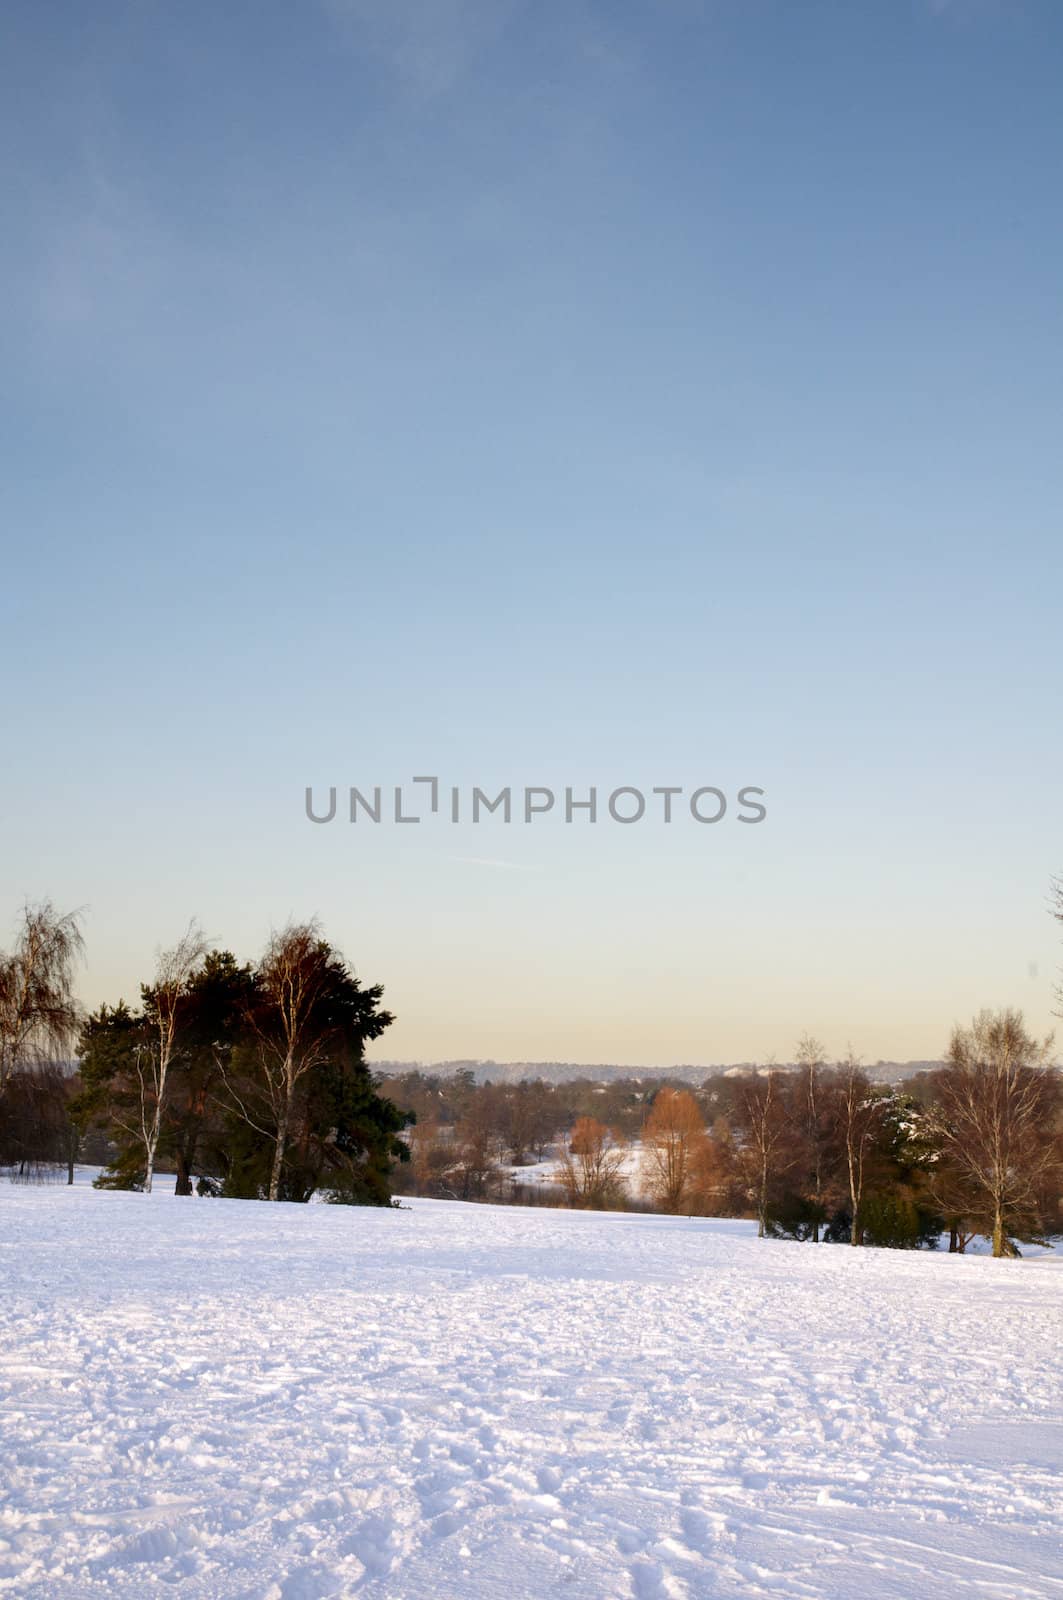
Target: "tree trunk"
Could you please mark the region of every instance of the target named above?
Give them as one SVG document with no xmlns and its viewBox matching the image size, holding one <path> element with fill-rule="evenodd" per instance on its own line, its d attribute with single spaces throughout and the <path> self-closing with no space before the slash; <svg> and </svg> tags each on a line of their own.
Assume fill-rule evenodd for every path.
<svg viewBox="0 0 1063 1600">
<path fill-rule="evenodd" d="M 859 1211 L 863 1185 L 863 1165 L 862 1160 L 858 1165 L 850 1127 L 847 1136 L 847 1162 L 852 1216 L 851 1220 L 850 1245 L 860 1247 L 863 1243 L 863 1232 L 859 1219 Z"/>
<path fill-rule="evenodd" d="M 156 1102 L 152 1124 L 145 1137 L 145 1178 L 143 1188 L 143 1193 L 151 1193 L 156 1154 L 161 1135 L 163 1108 L 163 1098 L 166 1082 L 166 1073 L 164 1068 L 159 1072 Z"/>
<path fill-rule="evenodd" d="M 1003 1217 L 998 1207 L 995 1214 L 992 1235 L 992 1254 L 994 1258 L 1002 1258 L 1013 1253 L 1005 1231 Z"/>
<path fill-rule="evenodd" d="M 189 1163 L 183 1150 L 179 1149 L 175 1152 L 175 1160 L 177 1175 L 175 1187 L 175 1195 L 182 1196 L 190 1196 L 193 1192 Z"/>
<path fill-rule="evenodd" d="M 949 1253 L 960 1253 L 958 1229 L 955 1225 L 950 1226 L 949 1248 Z"/>
<path fill-rule="evenodd" d="M 75 1166 L 80 1150 L 81 1137 L 73 1123 L 68 1120 L 66 1130 L 65 1144 L 66 1148 L 67 1186 L 73 1186 L 75 1181 Z"/>
<path fill-rule="evenodd" d="M 279 1191 L 288 1130 L 288 1111 L 286 1106 L 278 1122 L 273 1162 L 268 1193 L 268 1200 L 273 1201 L 279 1200 Z"/>
</svg>

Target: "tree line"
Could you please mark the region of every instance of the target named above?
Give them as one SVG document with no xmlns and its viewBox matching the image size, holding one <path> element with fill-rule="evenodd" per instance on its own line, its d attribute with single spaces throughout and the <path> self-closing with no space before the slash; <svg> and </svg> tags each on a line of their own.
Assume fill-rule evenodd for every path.
<svg viewBox="0 0 1063 1600">
<path fill-rule="evenodd" d="M 104 1166 L 99 1186 L 150 1192 L 160 1164 L 176 1175 L 176 1193 L 248 1198 L 307 1201 L 317 1193 L 334 1202 L 389 1204 L 392 1166 L 410 1155 L 401 1136 L 408 1116 L 376 1091 L 364 1049 L 392 1023 L 379 985 L 364 986 L 314 922 L 292 923 L 272 934 L 258 962 L 241 964 L 230 951 L 212 949 L 195 923 L 159 957 L 134 1006 L 122 1000 L 82 1016 L 73 998 L 74 968 L 83 948 L 77 914 L 61 916 L 48 904 L 25 908 L 13 951 L 0 957 L 0 1167 L 27 1178 L 64 1165 L 72 1182 L 75 1160 L 96 1157 Z"/>
<path fill-rule="evenodd" d="M 987 1012 L 953 1031 L 942 1067 L 893 1087 L 875 1084 L 851 1052 L 833 1063 L 814 1037 L 800 1039 L 794 1067 L 711 1075 L 696 1089 L 666 1079 L 478 1084 L 469 1070 L 444 1078 L 415 1071 L 375 1080 L 364 1051 L 392 1022 L 379 985 L 364 986 L 314 922 L 292 923 L 272 934 L 256 963 L 211 947 L 195 924 L 159 956 L 133 1007 L 120 1000 L 83 1016 L 74 998 L 74 977 L 83 949 L 79 917 L 45 904 L 24 907 L 14 946 L 0 957 L 0 1167 L 22 1179 L 73 1168 L 80 1159 L 103 1166 L 100 1186 L 150 1191 L 159 1167 L 175 1174 L 176 1193 L 263 1199 L 388 1204 L 394 1192 L 469 1200 L 512 1199 L 604 1208 L 639 1205 L 674 1213 L 751 1217 L 761 1236 L 906 1247 L 935 1244 L 944 1231 L 954 1251 L 983 1234 L 997 1256 L 1063 1232 L 1063 1080 L 1050 1061 L 1050 1042 L 1033 1039 L 1018 1011 Z M 524 1169 L 549 1157 L 548 1182 L 529 1183 Z M 1063 922 L 1063 883 L 1054 884 L 1054 913 Z"/>
<path fill-rule="evenodd" d="M 711 1075 L 698 1090 L 664 1080 L 573 1081 L 568 1083 L 477 1084 L 470 1070 L 443 1079 L 415 1071 L 383 1080 L 382 1091 L 412 1114 L 410 1163 L 398 1179 L 402 1192 L 456 1199 L 534 1201 L 608 1210 L 640 1205 L 673 1214 L 755 1218 L 760 1236 L 912 1248 L 933 1246 L 947 1232 L 950 1250 L 962 1252 L 975 1236 L 985 1235 L 996 1255 L 1016 1254 L 1022 1242 L 1044 1242 L 1063 1231 L 1063 1079 L 1049 1061 L 1049 1042 L 1034 1040 L 1016 1011 L 982 1012 L 969 1026 L 955 1028 L 942 1067 L 897 1086 L 876 1085 L 852 1054 L 832 1064 L 818 1041 L 806 1035 L 798 1044 L 796 1067 Z M 550 1180 L 532 1186 L 521 1168 L 550 1157 Z"/>
</svg>

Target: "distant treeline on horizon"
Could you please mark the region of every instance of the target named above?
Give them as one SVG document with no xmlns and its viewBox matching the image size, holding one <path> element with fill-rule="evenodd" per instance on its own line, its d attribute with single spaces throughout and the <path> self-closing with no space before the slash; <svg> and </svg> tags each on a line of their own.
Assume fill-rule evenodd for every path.
<svg viewBox="0 0 1063 1600">
<path fill-rule="evenodd" d="M 669 1080 L 699 1085 L 710 1077 L 772 1071 L 798 1071 L 798 1062 L 766 1062 L 748 1061 L 729 1063 L 625 1066 L 605 1063 L 538 1062 L 499 1062 L 492 1059 L 459 1059 L 440 1061 L 419 1061 L 370 1058 L 368 1065 L 377 1077 L 389 1077 L 418 1072 L 431 1077 L 451 1077 L 470 1071 L 477 1083 L 515 1084 L 525 1080 L 558 1083 L 583 1080 L 600 1082 Z M 941 1059 L 905 1061 L 880 1060 L 866 1065 L 865 1070 L 877 1083 L 897 1083 L 920 1074 L 936 1071 L 943 1065 Z"/>
</svg>

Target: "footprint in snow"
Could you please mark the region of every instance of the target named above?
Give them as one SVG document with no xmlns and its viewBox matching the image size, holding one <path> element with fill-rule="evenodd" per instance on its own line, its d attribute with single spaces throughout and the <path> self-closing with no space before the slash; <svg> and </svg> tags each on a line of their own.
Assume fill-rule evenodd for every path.
<svg viewBox="0 0 1063 1600">
<path fill-rule="evenodd" d="M 633 1562 L 630 1572 L 635 1600 L 685 1600 L 688 1593 L 687 1585 L 673 1575 L 668 1573 L 658 1564 L 648 1560 Z"/>
</svg>

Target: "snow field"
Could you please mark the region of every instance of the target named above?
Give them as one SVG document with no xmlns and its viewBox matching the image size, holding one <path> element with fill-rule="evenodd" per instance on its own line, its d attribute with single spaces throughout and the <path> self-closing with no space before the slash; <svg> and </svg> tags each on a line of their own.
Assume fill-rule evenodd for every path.
<svg viewBox="0 0 1063 1600">
<path fill-rule="evenodd" d="M 183 1600 L 420 1600 L 770 1597 L 776 1600 L 1062 1600 L 1063 1399 L 1058 1366 L 1063 1317 L 1063 1263 L 1050 1256 L 1019 1262 L 756 1241 L 747 1222 L 616 1216 L 418 1201 L 392 1213 L 3 1186 L 0 1192 L 0 1591 L 24 1598 L 182 1594 Z"/>
</svg>

